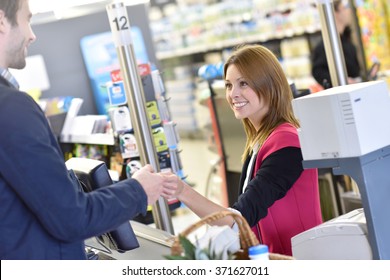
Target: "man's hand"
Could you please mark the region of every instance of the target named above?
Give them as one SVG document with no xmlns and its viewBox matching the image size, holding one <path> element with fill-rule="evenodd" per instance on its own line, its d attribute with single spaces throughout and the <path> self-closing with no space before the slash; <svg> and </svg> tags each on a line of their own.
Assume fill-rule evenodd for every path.
<svg viewBox="0 0 390 280">
<path fill-rule="evenodd" d="M 146 165 L 140 169 L 135 172 L 132 176 L 132 178 L 138 181 L 142 186 L 147 196 L 148 200 L 148 205 L 151 205 L 155 203 L 163 192 L 164 188 L 172 188 L 175 184 L 177 180 L 177 176 L 172 174 L 166 173 L 167 174 L 161 173 L 154 173 L 154 168 L 150 165 Z"/>
</svg>

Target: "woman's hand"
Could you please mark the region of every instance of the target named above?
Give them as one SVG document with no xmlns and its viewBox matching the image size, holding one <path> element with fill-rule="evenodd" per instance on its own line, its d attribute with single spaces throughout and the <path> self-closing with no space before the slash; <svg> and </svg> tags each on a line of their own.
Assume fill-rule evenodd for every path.
<svg viewBox="0 0 390 280">
<path fill-rule="evenodd" d="M 135 172 L 131 178 L 136 180 L 140 183 L 144 190 L 147 196 L 148 200 L 148 205 L 155 203 L 160 196 L 166 197 L 175 194 L 175 190 L 177 189 L 178 182 L 180 179 L 175 175 L 171 173 L 155 173 L 153 167 L 148 164 Z"/>
<path fill-rule="evenodd" d="M 166 198 L 167 199 L 176 198 L 180 199 L 179 198 L 183 191 L 186 184 L 181 180 L 178 176 L 171 173 L 164 173 L 165 176 L 169 176 L 170 180 L 163 185 L 162 196 Z"/>
</svg>

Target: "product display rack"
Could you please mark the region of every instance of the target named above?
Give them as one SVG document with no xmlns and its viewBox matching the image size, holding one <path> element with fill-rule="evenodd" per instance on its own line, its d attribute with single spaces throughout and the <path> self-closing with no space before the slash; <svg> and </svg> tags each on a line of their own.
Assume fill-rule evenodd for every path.
<svg viewBox="0 0 390 280">
<path fill-rule="evenodd" d="M 149 65 L 138 65 L 143 68 L 141 78 L 145 96 L 146 108 L 147 113 L 152 132 L 153 142 L 156 149 L 159 167 L 161 172 L 172 172 L 181 178 L 185 180 L 179 153 L 179 137 L 176 131 L 175 124 L 171 118 L 168 106 L 168 101 L 165 97 L 165 90 L 158 70 L 151 70 Z M 140 155 L 138 150 L 139 144 L 133 128 L 129 110 L 132 110 L 125 104 L 112 107 L 109 113 L 117 147 L 122 159 L 121 179 L 130 178 L 135 171 L 142 167 Z M 174 210 L 180 206 L 180 202 L 175 199 L 168 201 L 170 210 Z M 147 223 L 152 222 L 151 216 L 145 218 L 137 217 L 136 220 L 141 220 Z M 123 81 L 115 80 L 112 85 L 117 86 Z"/>
<path fill-rule="evenodd" d="M 131 178 L 132 174 L 142 166 L 138 150 L 138 146 L 132 125 L 128 106 L 125 103 L 117 105 L 110 104 L 109 116 L 111 128 L 107 133 L 84 134 L 86 135 L 73 134 L 70 130 L 66 136 L 62 137 L 61 146 L 66 159 L 73 157 L 84 157 L 96 159 L 104 161 L 108 167 L 118 172 L 118 180 L 122 180 L 127 178 Z M 185 179 L 179 153 L 179 136 L 176 130 L 176 124 L 171 118 L 168 106 L 168 101 L 165 97 L 165 89 L 158 70 L 151 71 L 150 65 L 139 65 L 143 74 L 141 78 L 145 96 L 146 106 L 152 131 L 154 144 L 156 148 L 159 165 L 161 172 L 168 171 L 180 176 L 180 178 Z M 120 96 L 123 89 L 120 78 L 109 83 L 107 87 L 107 93 L 113 90 L 116 96 Z M 134 220 L 146 223 L 153 223 L 153 218 L 149 211 L 146 217 L 137 216 Z M 179 200 L 173 199 L 168 202 L 171 212 L 181 206 Z M 116 73 L 111 75 L 113 77 L 120 77 L 116 69 Z M 111 96 L 110 100 L 114 100 Z"/>
</svg>

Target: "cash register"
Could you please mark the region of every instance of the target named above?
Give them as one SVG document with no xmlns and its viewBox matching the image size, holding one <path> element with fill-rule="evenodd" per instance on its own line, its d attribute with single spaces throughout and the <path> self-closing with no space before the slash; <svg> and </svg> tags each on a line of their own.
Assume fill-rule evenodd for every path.
<svg viewBox="0 0 390 280">
<path fill-rule="evenodd" d="M 351 211 L 295 236 L 291 239 L 293 256 L 297 259 L 390 259 L 390 225 L 388 221 L 388 215 L 390 211 L 388 200 L 390 196 L 390 178 L 388 174 L 390 159 L 390 97 L 387 85 L 383 80 L 336 87 L 298 98 L 293 100 L 293 109 L 301 125 L 298 132 L 302 150 L 304 168 L 332 168 L 334 175 L 340 175 L 345 174 L 350 176 L 356 181 L 361 195 L 363 208 Z"/>
</svg>

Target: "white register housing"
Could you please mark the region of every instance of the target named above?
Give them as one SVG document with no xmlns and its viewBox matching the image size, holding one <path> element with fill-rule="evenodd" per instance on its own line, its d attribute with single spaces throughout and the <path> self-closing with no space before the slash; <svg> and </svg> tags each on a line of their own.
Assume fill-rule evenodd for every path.
<svg viewBox="0 0 390 280">
<path fill-rule="evenodd" d="M 388 91 L 387 84 L 383 81 L 373 81 L 336 87 L 301 97 L 293 100 L 293 106 L 294 112 L 300 122 L 301 127 L 298 131 L 304 160 L 313 160 L 337 158 L 355 157 L 363 155 L 381 148 L 390 145 L 390 96 Z"/>
<path fill-rule="evenodd" d="M 373 258 L 367 234 L 368 234 L 365 217 L 363 209 L 357 209 L 348 213 L 326 222 L 320 225 L 295 236 L 291 239 L 293 256 L 299 260 L 369 260 Z"/>
</svg>

